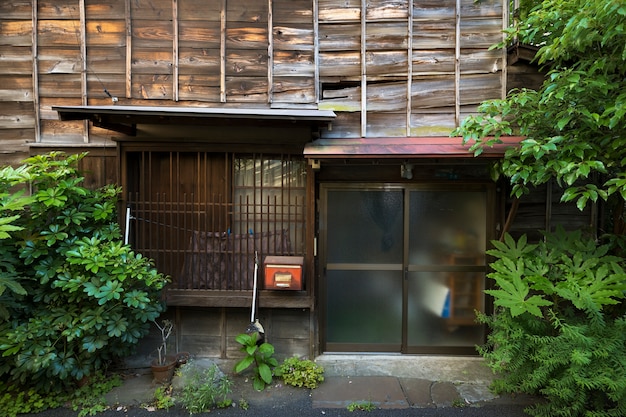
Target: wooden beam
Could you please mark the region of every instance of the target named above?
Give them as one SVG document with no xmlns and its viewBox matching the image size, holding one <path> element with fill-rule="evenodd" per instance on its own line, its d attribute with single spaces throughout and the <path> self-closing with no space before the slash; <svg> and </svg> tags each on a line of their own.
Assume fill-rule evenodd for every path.
<svg viewBox="0 0 626 417">
<path fill-rule="evenodd" d="M 221 0 L 220 19 L 220 102 L 226 102 L 226 79 L 225 75 L 226 71 L 226 26 L 227 0 Z"/>
<path fill-rule="evenodd" d="M 320 97 L 320 85 L 319 44 L 319 0 L 312 0 L 313 6 L 313 14 L 314 46 L 314 75 L 315 103 L 319 105 Z"/>
<path fill-rule="evenodd" d="M 274 47 L 273 38 L 273 0 L 268 0 L 268 46 L 267 57 L 268 55 L 267 64 L 267 99 L 270 104 L 273 102 L 273 51 Z"/>
<path fill-rule="evenodd" d="M 79 0 L 80 38 L 81 74 L 81 102 L 85 107 L 88 103 L 87 68 L 88 70 L 87 59 L 86 30 L 86 19 L 85 0 Z M 83 143 L 89 143 L 89 124 L 88 120 L 83 120 Z"/>
<path fill-rule="evenodd" d="M 126 98 L 132 98 L 132 77 L 131 73 L 132 63 L 132 30 L 131 7 L 131 0 L 125 0 L 125 11 L 126 33 L 126 57 L 125 72 L 126 94 Z"/>
<path fill-rule="evenodd" d="M 361 60 L 361 137 L 366 137 L 367 131 L 367 86 L 366 49 L 366 38 L 367 34 L 366 29 L 367 5 L 367 0 L 361 0 L 361 46 L 360 50 Z"/>
<path fill-rule="evenodd" d="M 179 101 L 179 30 L 178 7 L 178 0 L 172 0 L 172 13 L 173 35 L 173 51 L 172 55 L 173 67 L 173 101 Z"/>
<path fill-rule="evenodd" d="M 209 307 L 250 307 L 252 302 L 252 291 L 223 291 L 201 290 L 187 290 L 169 289 L 165 291 L 165 301 L 168 306 Z M 258 300 L 260 308 L 303 308 L 310 309 L 313 305 L 313 299 L 305 292 L 289 292 L 263 291 L 259 293 Z"/>
<path fill-rule="evenodd" d="M 411 136 L 411 125 L 412 103 L 412 79 L 413 75 L 412 66 L 413 40 L 413 7 L 412 2 L 409 2 L 408 18 L 407 19 L 407 83 L 406 116 L 406 136 Z"/>
<path fill-rule="evenodd" d="M 41 142 L 41 133 L 39 93 L 39 83 L 38 76 L 39 72 L 38 63 L 38 0 L 32 0 L 32 45 L 31 49 L 32 53 L 32 77 L 33 99 L 34 112 L 35 142 Z"/>
<path fill-rule="evenodd" d="M 457 128 L 460 124 L 460 76 L 461 40 L 461 4 L 462 0 L 456 0 L 455 19 L 455 62 L 454 60 L 455 67 L 454 71 L 455 99 L 455 125 Z"/>
</svg>

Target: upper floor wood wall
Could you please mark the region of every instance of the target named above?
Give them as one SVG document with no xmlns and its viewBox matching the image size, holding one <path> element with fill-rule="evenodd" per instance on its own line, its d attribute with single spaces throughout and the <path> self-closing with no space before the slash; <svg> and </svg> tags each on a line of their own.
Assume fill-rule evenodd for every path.
<svg viewBox="0 0 626 417">
<path fill-rule="evenodd" d="M 61 122 L 50 108 L 54 105 L 110 105 L 114 96 L 119 104 L 142 105 L 278 107 L 322 108 L 336 110 L 338 117 L 327 137 L 446 135 L 483 100 L 502 97 L 506 90 L 505 52 L 488 48 L 501 40 L 507 12 L 504 0 L 49 0 L 7 0 L 0 3 L 0 151 L 3 162 L 27 155 L 29 142 L 53 145 L 112 146 L 119 133 L 99 129 L 82 122 Z"/>
</svg>

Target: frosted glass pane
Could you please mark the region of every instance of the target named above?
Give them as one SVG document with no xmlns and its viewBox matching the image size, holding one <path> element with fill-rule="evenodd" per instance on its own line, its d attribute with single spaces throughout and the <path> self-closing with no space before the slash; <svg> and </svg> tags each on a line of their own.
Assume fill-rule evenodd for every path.
<svg viewBox="0 0 626 417">
<path fill-rule="evenodd" d="M 409 255 L 409 263 L 415 265 L 439 265 L 456 263 L 450 256 L 456 254 L 476 254 L 482 257 L 478 261 L 478 264 L 484 265 L 484 256 L 486 237 L 486 194 L 482 192 L 436 191 L 411 191 L 410 196 Z"/>
<path fill-rule="evenodd" d="M 391 344 L 400 344 L 402 332 L 402 276 L 401 271 L 328 271 L 327 276 L 328 283 L 327 306 L 327 341 L 332 343 Z"/>
<path fill-rule="evenodd" d="M 328 220 L 327 231 L 328 263 L 401 263 L 403 250 L 403 200 L 401 191 L 342 191 L 328 191 Z"/>
<path fill-rule="evenodd" d="M 415 272 L 409 274 L 408 328 L 408 346 L 473 346 L 482 344 L 484 340 L 484 327 L 476 323 L 474 310 L 483 311 L 484 307 L 483 303 L 484 273 L 468 272 Z"/>
</svg>

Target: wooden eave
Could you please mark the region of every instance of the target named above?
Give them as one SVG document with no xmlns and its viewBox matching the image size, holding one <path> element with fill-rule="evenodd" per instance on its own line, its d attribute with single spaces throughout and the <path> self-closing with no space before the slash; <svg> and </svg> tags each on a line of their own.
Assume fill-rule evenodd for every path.
<svg viewBox="0 0 626 417">
<path fill-rule="evenodd" d="M 108 106 L 53 106 L 52 110 L 57 112 L 61 121 L 75 120 L 89 120 L 95 126 L 133 136 L 137 134 L 136 127 L 139 124 L 202 125 L 238 125 L 243 123 L 259 125 L 296 124 L 307 124 L 311 126 L 322 126 L 331 123 L 336 117 L 335 112 L 326 110 L 249 108 L 216 108 L 200 107 L 130 106 L 116 105 Z"/>
<path fill-rule="evenodd" d="M 304 157 L 310 159 L 397 158 L 474 158 L 474 154 L 469 151 L 471 144 L 463 144 L 461 137 L 396 137 L 392 138 L 365 138 L 343 139 L 319 139 L 305 145 Z M 501 158 L 507 149 L 518 146 L 523 137 L 516 136 L 500 137 L 502 142 L 491 147 L 485 147 L 479 158 Z"/>
</svg>

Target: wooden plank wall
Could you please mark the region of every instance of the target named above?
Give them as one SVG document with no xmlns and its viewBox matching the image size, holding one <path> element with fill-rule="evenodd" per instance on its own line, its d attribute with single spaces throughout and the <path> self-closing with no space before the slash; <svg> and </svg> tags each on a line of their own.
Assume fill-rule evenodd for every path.
<svg viewBox="0 0 626 417">
<path fill-rule="evenodd" d="M 53 105 L 112 104 L 114 96 L 119 104 L 140 105 L 220 106 L 325 108 L 334 110 L 340 115 L 327 137 L 445 135 L 483 99 L 501 97 L 504 90 L 503 52 L 487 48 L 500 40 L 506 9 L 504 0 L 118 0 L 7 0 L 0 3 L 0 151 L 5 161 L 28 155 L 28 143 L 111 145 L 121 134 L 88 126 L 82 121 L 61 122 L 51 109 Z"/>
</svg>

